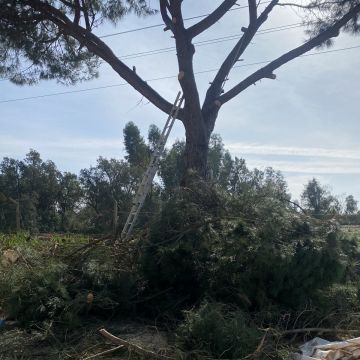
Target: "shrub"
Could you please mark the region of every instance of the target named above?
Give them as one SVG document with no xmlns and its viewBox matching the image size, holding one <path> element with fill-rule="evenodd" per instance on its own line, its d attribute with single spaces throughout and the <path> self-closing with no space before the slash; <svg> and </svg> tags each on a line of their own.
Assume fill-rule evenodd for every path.
<svg viewBox="0 0 360 360">
<path fill-rule="evenodd" d="M 237 359 L 242 358 L 254 352 L 261 339 L 261 334 L 245 313 L 239 310 L 230 310 L 221 304 L 204 302 L 198 309 L 185 312 L 185 321 L 177 328 L 177 337 L 178 343 L 183 350 L 193 352 L 198 354 L 220 359 Z"/>
</svg>

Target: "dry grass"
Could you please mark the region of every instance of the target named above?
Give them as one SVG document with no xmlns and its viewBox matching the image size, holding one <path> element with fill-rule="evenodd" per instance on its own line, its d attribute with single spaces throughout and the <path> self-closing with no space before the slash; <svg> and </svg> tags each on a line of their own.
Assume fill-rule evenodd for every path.
<svg viewBox="0 0 360 360">
<path fill-rule="evenodd" d="M 360 225 L 344 225 L 343 227 L 342 225 L 342 230 L 344 233 L 345 234 L 349 236 L 353 236 L 359 239 L 360 242 Z"/>
</svg>

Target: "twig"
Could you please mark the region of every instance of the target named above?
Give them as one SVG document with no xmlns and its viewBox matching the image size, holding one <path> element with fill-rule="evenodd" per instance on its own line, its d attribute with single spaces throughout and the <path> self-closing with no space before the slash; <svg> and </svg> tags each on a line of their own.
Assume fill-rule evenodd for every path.
<svg viewBox="0 0 360 360">
<path fill-rule="evenodd" d="M 158 358 L 166 360 L 173 360 L 173 358 L 164 355 L 158 354 L 150 350 L 145 349 L 139 346 L 117 337 L 110 333 L 105 329 L 100 329 L 99 331 L 101 335 L 102 335 L 115 344 L 120 345 L 127 347 L 128 351 L 133 351 L 141 355 L 149 356 L 154 358 Z"/>
<path fill-rule="evenodd" d="M 264 345 L 266 337 L 268 333 L 271 329 L 269 327 L 268 329 L 264 329 L 265 333 L 261 340 L 256 349 L 253 353 L 249 354 L 246 356 L 238 360 L 246 360 L 252 358 L 257 358 L 258 355 L 261 354 L 261 351 Z"/>
<path fill-rule="evenodd" d="M 101 242 L 105 241 L 112 238 L 112 236 L 110 235 L 106 235 L 106 236 L 96 239 L 95 240 L 80 247 L 74 251 L 70 254 L 67 254 L 66 257 L 71 258 L 78 254 L 78 253 L 94 246 Z"/>
<path fill-rule="evenodd" d="M 262 349 L 265 342 L 266 337 L 268 333 L 268 331 L 266 331 L 260 342 L 255 351 L 254 354 L 260 353 L 261 349 Z"/>
<path fill-rule="evenodd" d="M 268 329 L 263 329 L 263 331 L 268 331 L 270 330 L 274 332 L 280 334 L 278 335 L 283 336 L 291 334 L 297 334 L 310 332 L 325 333 L 360 333 L 360 330 L 351 329 L 349 330 L 345 329 L 325 328 L 309 328 L 293 329 L 282 331 L 278 331 L 275 329 L 270 329 L 272 328 Z"/>
<path fill-rule="evenodd" d="M 83 359 L 83 360 L 87 360 L 91 359 L 107 354 L 114 352 L 124 347 L 123 345 L 120 345 L 116 347 L 99 353 L 92 355 Z"/>
</svg>

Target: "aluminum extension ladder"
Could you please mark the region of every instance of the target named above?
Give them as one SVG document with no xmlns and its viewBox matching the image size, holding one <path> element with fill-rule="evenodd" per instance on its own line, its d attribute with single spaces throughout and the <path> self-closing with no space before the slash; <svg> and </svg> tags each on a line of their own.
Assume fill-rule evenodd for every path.
<svg viewBox="0 0 360 360">
<path fill-rule="evenodd" d="M 147 169 L 138 188 L 137 192 L 133 201 L 131 209 L 126 222 L 121 233 L 121 239 L 125 240 L 130 236 L 138 217 L 140 211 L 145 201 L 147 195 L 151 187 L 154 178 L 159 166 L 160 159 L 163 154 L 166 142 L 176 119 L 180 108 L 184 99 L 180 91 L 177 96 L 162 132 L 159 140 L 152 155 Z"/>
</svg>

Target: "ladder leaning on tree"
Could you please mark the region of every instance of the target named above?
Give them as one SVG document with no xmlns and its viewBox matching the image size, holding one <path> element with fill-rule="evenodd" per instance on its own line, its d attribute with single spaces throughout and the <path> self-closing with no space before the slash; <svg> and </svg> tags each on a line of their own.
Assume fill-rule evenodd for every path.
<svg viewBox="0 0 360 360">
<path fill-rule="evenodd" d="M 125 224 L 121 233 L 121 239 L 127 239 L 131 234 L 147 195 L 151 187 L 154 178 L 159 166 L 160 159 L 164 152 L 166 142 L 176 119 L 180 108 L 184 99 L 180 91 L 177 96 L 157 144 L 151 157 L 150 162 L 146 171 L 144 174 L 132 204 L 132 207 Z"/>
</svg>

